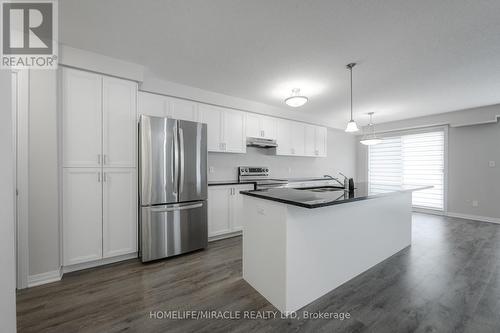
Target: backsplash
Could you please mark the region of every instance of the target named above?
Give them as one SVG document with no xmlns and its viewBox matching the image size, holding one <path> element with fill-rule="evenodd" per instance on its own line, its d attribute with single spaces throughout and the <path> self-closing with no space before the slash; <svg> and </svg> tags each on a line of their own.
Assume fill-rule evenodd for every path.
<svg viewBox="0 0 500 333">
<path fill-rule="evenodd" d="M 215 153 L 208 153 L 208 180 L 233 180 L 237 178 L 237 166 L 268 166 L 270 169 L 270 176 L 276 178 L 318 177 L 327 174 L 334 176 L 338 176 L 339 171 L 350 177 L 355 178 L 355 174 L 356 146 L 357 142 L 355 136 L 347 134 L 339 130 L 334 130 L 328 129 L 328 157 L 324 158 L 283 156 L 275 156 L 273 149 L 267 149 L 247 147 L 247 154 Z M 213 168 L 213 173 L 210 172 L 210 168 Z"/>
</svg>

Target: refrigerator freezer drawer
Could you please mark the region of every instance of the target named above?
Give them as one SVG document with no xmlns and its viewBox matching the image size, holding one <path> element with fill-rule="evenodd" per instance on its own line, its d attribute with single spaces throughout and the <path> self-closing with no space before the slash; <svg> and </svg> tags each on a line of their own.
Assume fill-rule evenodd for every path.
<svg viewBox="0 0 500 333">
<path fill-rule="evenodd" d="M 195 202 L 146 207 L 141 207 L 141 251 L 142 261 L 145 262 L 162 258 L 176 255 L 207 247 L 208 241 L 207 212 L 207 205 L 206 201 Z"/>
</svg>

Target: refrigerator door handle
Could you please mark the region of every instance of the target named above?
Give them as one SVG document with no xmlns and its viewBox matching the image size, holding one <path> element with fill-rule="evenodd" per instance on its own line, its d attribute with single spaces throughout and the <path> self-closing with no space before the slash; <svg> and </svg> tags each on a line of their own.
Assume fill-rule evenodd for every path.
<svg viewBox="0 0 500 333">
<path fill-rule="evenodd" d="M 179 187 L 179 193 L 183 193 L 184 181 L 184 173 L 185 175 L 184 168 L 184 148 L 185 150 L 184 143 L 184 133 L 182 127 L 178 128 L 179 134 L 179 142 L 180 150 L 179 148 L 180 157 L 179 172 L 180 176 Z"/>
<path fill-rule="evenodd" d="M 163 212 L 168 212 L 185 210 L 199 208 L 203 206 L 203 203 L 197 203 L 195 204 L 185 205 L 181 205 L 163 206 L 163 208 L 154 208 L 156 207 L 151 208 L 151 212 L 156 212 L 154 213 Z"/>
<path fill-rule="evenodd" d="M 172 160 L 172 182 L 174 185 L 174 189 L 173 191 L 177 197 L 178 192 L 178 188 L 179 184 L 178 179 L 178 175 L 179 169 L 178 171 L 179 151 L 179 145 L 177 139 L 177 125 L 175 125 L 173 131 L 173 139 L 172 141 L 174 158 Z"/>
</svg>

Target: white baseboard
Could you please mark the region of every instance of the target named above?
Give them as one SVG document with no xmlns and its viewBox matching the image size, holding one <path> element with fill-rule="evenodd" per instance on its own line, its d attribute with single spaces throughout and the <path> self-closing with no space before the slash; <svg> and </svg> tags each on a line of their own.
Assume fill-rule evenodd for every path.
<svg viewBox="0 0 500 333">
<path fill-rule="evenodd" d="M 481 216 L 466 214 L 460 213 L 448 212 L 445 216 L 465 219 L 478 221 L 482 222 L 486 222 L 500 224 L 500 218 L 490 217 Z"/>
<path fill-rule="evenodd" d="M 208 242 L 210 242 L 224 239 L 238 236 L 242 235 L 242 231 L 237 231 L 235 232 L 227 233 L 214 236 L 212 236 L 208 238 Z"/>
<path fill-rule="evenodd" d="M 130 259 L 137 258 L 139 253 L 135 252 L 134 253 L 126 254 L 114 257 L 97 260 L 83 263 L 66 266 L 62 268 L 63 273 L 67 273 L 80 270 L 96 267 Z"/>
<path fill-rule="evenodd" d="M 62 277 L 62 270 L 61 269 L 38 274 L 28 276 L 28 287 L 32 287 L 41 285 L 53 282 L 60 281 Z"/>
</svg>

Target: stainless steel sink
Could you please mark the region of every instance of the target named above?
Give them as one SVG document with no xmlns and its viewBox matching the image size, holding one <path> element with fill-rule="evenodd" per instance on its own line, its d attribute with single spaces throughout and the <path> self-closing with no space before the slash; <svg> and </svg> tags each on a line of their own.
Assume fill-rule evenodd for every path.
<svg viewBox="0 0 500 333">
<path fill-rule="evenodd" d="M 301 190 L 306 190 L 314 192 L 323 192 L 340 191 L 344 191 L 344 189 L 343 187 L 331 186 L 319 186 L 317 187 L 306 187 L 296 188 L 294 189 Z"/>
</svg>

